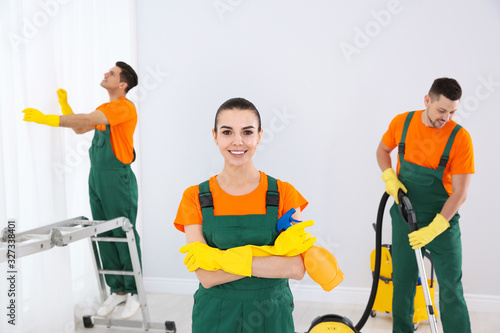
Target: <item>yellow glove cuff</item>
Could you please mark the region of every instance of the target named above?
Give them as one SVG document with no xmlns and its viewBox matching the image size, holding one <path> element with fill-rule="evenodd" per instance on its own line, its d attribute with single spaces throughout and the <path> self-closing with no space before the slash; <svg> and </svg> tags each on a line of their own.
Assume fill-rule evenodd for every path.
<svg viewBox="0 0 500 333">
<path fill-rule="evenodd" d="M 232 274 L 247 276 L 251 276 L 252 264 L 252 251 L 248 246 L 244 246 L 222 250 L 207 245 L 198 241 L 196 241 L 183 246 L 179 251 L 186 254 L 184 262 L 190 272 L 193 272 L 199 268 L 210 271 L 224 270 L 225 271 Z"/>
<path fill-rule="evenodd" d="M 46 115 L 46 117 L 44 121 L 45 124 L 51 126 L 55 127 L 59 127 L 60 121 L 60 116 L 56 115 Z"/>
<path fill-rule="evenodd" d="M 244 276 L 251 277 L 252 273 L 252 250 L 244 246 L 240 246 L 242 247 L 231 248 L 223 251 L 221 259 L 220 258 L 219 263 L 223 270 L 229 273 Z"/>
<path fill-rule="evenodd" d="M 262 257 L 276 255 L 273 246 L 267 245 L 263 246 L 247 245 L 252 251 L 252 256 L 258 257 Z"/>
<path fill-rule="evenodd" d="M 397 176 L 395 172 L 392 168 L 387 168 L 382 174 L 381 178 L 382 178 L 384 182 L 387 182 L 389 180 L 397 180 Z"/>
<path fill-rule="evenodd" d="M 431 229 L 438 235 L 445 231 L 446 229 L 450 227 L 449 221 L 442 215 L 438 213 L 435 217 L 433 221 L 427 226 Z"/>
</svg>

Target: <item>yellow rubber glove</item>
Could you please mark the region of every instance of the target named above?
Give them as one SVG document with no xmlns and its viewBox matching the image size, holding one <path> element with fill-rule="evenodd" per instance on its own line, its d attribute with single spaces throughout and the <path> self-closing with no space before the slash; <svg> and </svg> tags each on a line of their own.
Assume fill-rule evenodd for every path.
<svg viewBox="0 0 500 333">
<path fill-rule="evenodd" d="M 407 189 L 406 188 L 398 179 L 395 172 L 392 168 L 388 168 L 383 172 L 381 177 L 384 181 L 386 185 L 386 192 L 390 195 L 394 197 L 396 203 L 399 204 L 399 202 L 398 193 L 400 189 L 407 193 Z"/>
<path fill-rule="evenodd" d="M 252 251 L 250 247 L 246 246 L 231 248 L 227 250 L 219 250 L 221 249 L 211 247 L 206 244 L 196 241 L 183 246 L 180 250 L 181 253 L 187 253 L 184 262 L 190 272 L 197 270 L 199 268 L 210 271 L 224 270 L 226 272 L 237 275 L 247 276 L 251 276 L 252 264 Z"/>
<path fill-rule="evenodd" d="M 429 243 L 436 237 L 447 229 L 450 225 L 448 221 L 445 217 L 440 214 L 437 214 L 433 221 L 426 227 L 424 227 L 409 234 L 409 238 L 410 246 L 412 246 L 412 249 L 417 249 L 422 247 Z"/>
<path fill-rule="evenodd" d="M 261 257 L 274 255 L 279 256 L 287 256 L 289 257 L 298 255 L 306 251 L 313 246 L 317 239 L 316 237 L 312 237 L 311 233 L 305 232 L 304 228 L 314 225 L 314 221 L 310 220 L 295 224 L 284 231 L 276 238 L 274 245 L 270 246 L 262 246 L 248 245 L 251 247 L 253 256 Z"/>
<path fill-rule="evenodd" d="M 59 99 L 59 104 L 60 104 L 63 115 L 66 115 L 73 114 L 72 108 L 69 105 L 67 101 L 67 93 L 64 89 L 60 88 L 62 89 L 58 89 L 57 92 Z"/>
<path fill-rule="evenodd" d="M 58 127 L 59 125 L 60 120 L 60 116 L 54 115 L 46 115 L 39 111 L 39 110 L 32 108 L 28 108 L 22 111 L 25 114 L 23 120 L 29 122 L 34 122 L 39 124 L 50 125 L 48 126 Z"/>
</svg>

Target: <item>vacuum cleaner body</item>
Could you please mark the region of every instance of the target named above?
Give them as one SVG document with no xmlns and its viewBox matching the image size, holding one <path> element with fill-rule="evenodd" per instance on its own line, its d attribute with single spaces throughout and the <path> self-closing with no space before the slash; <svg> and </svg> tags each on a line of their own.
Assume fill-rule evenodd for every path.
<svg viewBox="0 0 500 333">
<path fill-rule="evenodd" d="M 371 316 L 375 317 L 377 312 L 381 312 L 392 313 L 393 284 L 392 277 L 392 265 L 391 246 L 388 244 L 383 244 L 381 249 L 382 258 L 381 262 L 379 282 L 375 300 L 372 310 Z M 428 319 L 428 315 L 423 292 L 423 286 L 419 283 L 417 286 L 414 302 L 414 310 L 413 323 L 416 324 Z M 430 279 L 427 281 L 435 313 L 437 318 L 437 311 L 434 304 L 435 296 L 435 285 L 436 281 L 433 278 L 434 274 L 433 267 L 431 267 L 432 274 Z M 373 250 L 371 254 L 371 268 L 374 272 L 376 250 Z M 431 254 L 427 252 L 425 256 L 432 262 L 430 255 Z"/>
<path fill-rule="evenodd" d="M 358 333 L 352 322 L 347 318 L 339 315 L 333 314 L 328 314 L 316 318 L 312 323 L 308 333 L 329 333 L 333 332 L 338 333 Z"/>
</svg>

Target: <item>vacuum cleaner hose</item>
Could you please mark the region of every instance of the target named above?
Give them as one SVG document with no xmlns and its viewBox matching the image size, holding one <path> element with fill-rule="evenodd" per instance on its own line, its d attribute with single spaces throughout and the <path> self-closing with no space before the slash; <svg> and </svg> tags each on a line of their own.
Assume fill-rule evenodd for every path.
<svg viewBox="0 0 500 333">
<path fill-rule="evenodd" d="M 359 332 L 366 322 L 371 313 L 377 292 L 380 274 L 381 258 L 382 234 L 382 227 L 383 217 L 387 201 L 390 195 L 384 192 L 380 202 L 377 215 L 376 228 L 376 244 L 375 265 L 373 275 L 373 279 L 371 291 L 368 303 L 363 314 L 361 318 L 355 327 L 355 329 Z"/>
</svg>

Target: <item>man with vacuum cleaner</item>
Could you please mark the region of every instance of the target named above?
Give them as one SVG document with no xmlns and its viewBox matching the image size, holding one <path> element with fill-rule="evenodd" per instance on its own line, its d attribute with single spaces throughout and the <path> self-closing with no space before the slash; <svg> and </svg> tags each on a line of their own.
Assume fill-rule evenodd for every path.
<svg viewBox="0 0 500 333">
<path fill-rule="evenodd" d="M 439 283 L 439 301 L 442 325 L 445 333 L 471 333 L 469 316 L 463 293 L 462 281 L 462 257 L 458 210 L 466 199 L 471 177 L 474 172 L 473 148 L 469 133 L 452 119 L 458 107 L 462 92 L 461 88 L 456 80 L 449 78 L 440 78 L 435 80 L 424 100 L 426 109 L 400 114 L 392 120 L 377 149 L 377 161 L 383 173 L 382 178 L 386 184 L 386 192 L 394 197 L 395 201 L 399 204 L 398 193 L 400 189 L 407 194 L 415 210 L 419 229 L 411 233 L 396 204 L 391 207 L 392 227 L 393 284 L 393 333 L 413 333 L 414 298 L 418 276 L 418 270 L 414 250 L 423 247 L 430 251 Z M 392 168 L 391 151 L 398 146 L 397 176 Z"/>
</svg>

